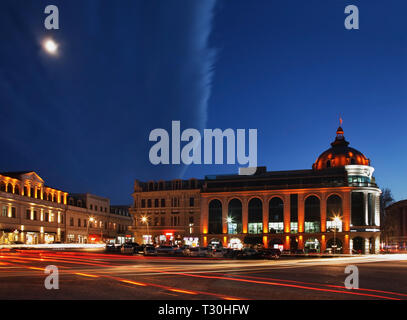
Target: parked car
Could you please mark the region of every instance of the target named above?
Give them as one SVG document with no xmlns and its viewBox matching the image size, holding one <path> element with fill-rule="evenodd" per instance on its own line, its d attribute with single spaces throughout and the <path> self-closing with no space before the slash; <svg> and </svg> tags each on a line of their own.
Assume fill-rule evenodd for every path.
<svg viewBox="0 0 407 320">
<path fill-rule="evenodd" d="M 225 251 L 224 249 L 221 249 L 217 248 L 219 249 L 209 250 L 208 255 L 209 256 L 215 258 L 220 258 L 224 257 Z"/>
<path fill-rule="evenodd" d="M 261 257 L 261 253 L 258 251 L 252 248 L 244 248 L 238 253 L 237 258 L 244 259 L 257 258 Z"/>
<path fill-rule="evenodd" d="M 188 248 L 189 250 L 189 246 L 180 246 L 182 247 L 178 247 L 174 248 L 174 254 L 177 255 L 186 255 L 186 252 Z"/>
<path fill-rule="evenodd" d="M 152 246 L 149 245 L 144 247 L 144 253 L 143 251 L 144 256 L 156 256 L 157 254 L 156 248 L 153 246 Z"/>
<path fill-rule="evenodd" d="M 106 246 L 105 251 L 108 252 L 119 252 L 121 248 L 121 246 L 119 245 L 117 245 L 113 243 L 107 243 Z"/>
<path fill-rule="evenodd" d="M 171 254 L 171 255 L 175 253 L 175 250 L 173 246 L 167 245 L 160 245 L 160 246 L 156 248 L 157 255 L 158 254 Z"/>
<path fill-rule="evenodd" d="M 237 258 L 238 254 L 239 254 L 240 250 L 230 248 L 226 248 L 225 250 L 224 248 L 224 255 L 222 255 L 226 258 Z"/>
<path fill-rule="evenodd" d="M 125 243 L 121 246 L 121 250 L 120 250 L 122 253 L 129 254 L 139 253 L 139 251 L 142 251 L 142 247 L 137 243 L 133 242 L 128 242 L 126 243 Z"/>
<path fill-rule="evenodd" d="M 204 247 L 193 247 L 195 248 L 190 248 L 188 249 L 186 254 L 189 256 L 194 257 L 204 257 L 208 255 L 208 248 Z"/>
<path fill-rule="evenodd" d="M 280 258 L 282 251 L 281 253 L 280 249 L 270 248 L 266 249 L 263 249 L 262 253 L 262 257 L 266 259 L 276 259 Z"/>
</svg>

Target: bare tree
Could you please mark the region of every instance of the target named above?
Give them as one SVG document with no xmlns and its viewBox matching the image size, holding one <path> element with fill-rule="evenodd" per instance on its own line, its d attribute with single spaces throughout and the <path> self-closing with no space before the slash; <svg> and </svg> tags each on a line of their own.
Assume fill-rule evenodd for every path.
<svg viewBox="0 0 407 320">
<path fill-rule="evenodd" d="M 382 240 L 384 240 L 387 244 L 389 241 L 389 236 L 392 234 L 393 224 L 391 217 L 386 214 L 386 208 L 390 205 L 395 202 L 390 189 L 388 188 L 382 188 L 382 193 L 380 197 L 380 217 L 382 233 Z"/>
</svg>

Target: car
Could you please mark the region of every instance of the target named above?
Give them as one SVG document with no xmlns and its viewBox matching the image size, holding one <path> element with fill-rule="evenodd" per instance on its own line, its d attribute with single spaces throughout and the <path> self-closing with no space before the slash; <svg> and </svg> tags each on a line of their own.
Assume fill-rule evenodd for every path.
<svg viewBox="0 0 407 320">
<path fill-rule="evenodd" d="M 224 250 L 224 255 L 222 255 L 226 258 L 235 258 L 233 259 L 237 258 L 238 254 L 239 254 L 240 250 L 229 248 L 225 249 Z"/>
<path fill-rule="evenodd" d="M 174 254 L 177 255 L 186 255 L 185 252 L 186 254 L 186 250 L 190 247 L 188 246 L 182 246 L 180 247 L 175 247 L 174 250 Z"/>
<path fill-rule="evenodd" d="M 171 254 L 171 255 L 175 253 L 174 247 L 169 245 L 160 245 L 160 246 L 156 248 L 157 255 L 158 254 Z"/>
<path fill-rule="evenodd" d="M 139 251 L 142 251 L 142 247 L 137 243 L 133 242 L 127 242 L 122 245 L 120 250 L 121 250 L 122 253 L 130 254 L 139 253 Z"/>
<path fill-rule="evenodd" d="M 121 247 L 116 245 L 117 244 L 111 243 L 110 243 L 106 244 L 106 246 L 105 251 L 108 252 L 116 252 L 120 251 Z"/>
<path fill-rule="evenodd" d="M 156 256 L 157 254 L 156 248 L 153 246 L 145 246 L 144 249 L 144 253 L 143 251 L 144 256 Z"/>
<path fill-rule="evenodd" d="M 238 253 L 237 258 L 244 259 L 256 258 L 261 257 L 261 253 L 259 251 L 252 248 L 244 248 Z"/>
<path fill-rule="evenodd" d="M 209 250 L 208 255 L 209 256 L 215 258 L 220 258 L 224 256 L 225 252 L 225 250 L 224 249 L 218 248 L 219 249 Z"/>
<path fill-rule="evenodd" d="M 186 251 L 186 255 L 193 257 L 204 257 L 208 255 L 209 249 L 205 247 L 193 247 L 195 248 L 190 248 Z"/>
<path fill-rule="evenodd" d="M 269 248 L 267 249 L 263 249 L 262 253 L 262 257 L 266 259 L 279 259 L 282 253 L 280 250 L 281 249 Z"/>
</svg>

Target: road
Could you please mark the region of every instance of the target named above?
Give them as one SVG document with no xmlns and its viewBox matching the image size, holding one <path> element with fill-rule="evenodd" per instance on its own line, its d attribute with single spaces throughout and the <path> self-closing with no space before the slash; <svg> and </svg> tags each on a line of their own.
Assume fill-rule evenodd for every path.
<svg viewBox="0 0 407 320">
<path fill-rule="evenodd" d="M 86 251 L 77 252 L 37 250 L 1 250 L 0 255 L 0 299 L 140 299 L 144 300 L 173 299 L 179 300 L 196 299 L 210 300 L 259 299 L 332 299 L 337 300 L 352 299 L 407 300 L 407 255 L 388 255 L 328 258 L 282 258 L 278 260 L 232 260 L 208 258 L 170 257 L 145 257 L 141 255 L 132 256 Z M 359 271 L 359 289 L 348 290 L 344 287 L 345 269 L 349 265 L 356 265 Z M 44 281 L 47 276 L 43 270 L 50 265 L 57 266 L 59 273 L 59 290 L 47 290 L 44 285 Z"/>
</svg>

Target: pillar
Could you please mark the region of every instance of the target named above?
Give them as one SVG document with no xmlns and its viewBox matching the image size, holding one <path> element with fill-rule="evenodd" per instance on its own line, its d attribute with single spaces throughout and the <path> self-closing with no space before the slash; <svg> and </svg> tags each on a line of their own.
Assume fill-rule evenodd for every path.
<svg viewBox="0 0 407 320">
<path fill-rule="evenodd" d="M 263 200 L 262 210 L 262 214 L 263 220 L 262 218 L 263 224 L 263 233 L 268 233 L 269 215 L 269 207 L 267 201 L 267 200 L 265 197 L 261 200 Z"/>
<path fill-rule="evenodd" d="M 327 209 L 326 200 L 327 202 L 326 194 L 322 194 L 321 196 L 320 207 L 321 225 L 321 232 L 326 232 L 326 207 Z M 326 246 L 326 242 L 325 240 L 325 244 Z M 326 249 L 325 247 L 324 251 Z"/>
<path fill-rule="evenodd" d="M 321 238 L 321 254 L 322 252 L 323 254 L 326 249 L 326 235 L 322 235 Z"/>
<path fill-rule="evenodd" d="M 370 249 L 369 246 L 370 242 L 369 238 L 364 238 L 365 250 L 364 250 L 365 252 L 363 253 L 368 254 L 370 253 Z"/>
<path fill-rule="evenodd" d="M 208 199 L 204 197 L 201 200 L 201 234 L 207 234 L 208 232 L 208 216 L 209 214 L 208 209 L 209 211 L 208 204 Z"/>
<path fill-rule="evenodd" d="M 348 234 L 345 234 L 343 244 L 343 253 L 345 254 L 349 254 L 351 253 L 350 248 L 350 238 Z"/>
<path fill-rule="evenodd" d="M 243 200 L 242 207 L 242 227 L 243 233 L 248 233 L 248 200 L 246 197 L 241 200 Z"/>
<path fill-rule="evenodd" d="M 284 197 L 284 232 L 286 233 L 290 233 L 291 228 L 290 227 L 290 195 L 288 194 L 287 193 Z M 288 250 L 289 248 L 289 241 L 288 243 Z"/>
<path fill-rule="evenodd" d="M 304 249 L 304 242 L 303 235 L 299 235 L 298 240 L 298 249 L 300 250 Z"/>
<path fill-rule="evenodd" d="M 284 250 L 290 250 L 290 236 L 288 235 L 285 236 L 284 246 Z"/>
<path fill-rule="evenodd" d="M 305 216 L 304 209 L 304 194 L 298 194 L 298 233 L 303 233 L 304 231 L 304 214 Z M 301 247 L 300 249 L 302 249 Z"/>
<path fill-rule="evenodd" d="M 364 192 L 363 195 L 364 193 L 364 207 L 365 219 L 365 223 L 363 223 L 367 226 L 369 224 L 368 221 L 368 193 Z"/>
<path fill-rule="evenodd" d="M 223 199 L 222 204 L 222 232 L 223 234 L 227 234 L 228 232 L 227 218 L 228 216 L 228 203 L 227 199 Z"/>
<path fill-rule="evenodd" d="M 351 191 L 345 191 L 342 195 L 343 216 L 342 227 L 343 225 L 343 231 L 347 232 L 350 231 L 351 213 Z"/>
</svg>

